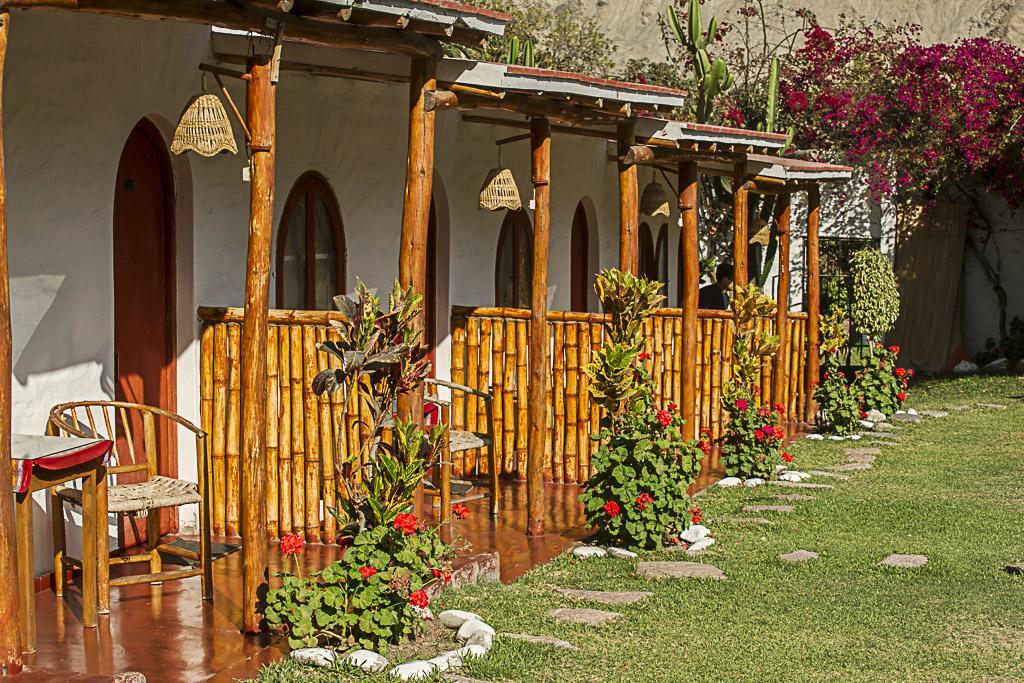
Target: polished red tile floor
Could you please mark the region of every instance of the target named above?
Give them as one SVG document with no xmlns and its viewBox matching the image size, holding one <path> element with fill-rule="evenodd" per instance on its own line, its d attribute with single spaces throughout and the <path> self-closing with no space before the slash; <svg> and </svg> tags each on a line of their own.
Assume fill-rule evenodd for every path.
<svg viewBox="0 0 1024 683">
<path fill-rule="evenodd" d="M 231 681 L 247 678 L 263 664 L 282 656 L 283 650 L 270 636 L 243 637 L 239 634 L 242 556 L 238 551 L 214 562 L 215 599 L 211 605 L 202 603 L 198 577 L 157 586 L 135 586 L 112 589 L 110 614 L 101 616 L 97 629 L 82 629 L 80 591 L 74 583 L 63 600 L 48 590 L 37 594 L 38 652 L 24 658 L 28 671 L 12 679 L 18 681 L 100 681 L 118 672 L 141 671 L 150 682 Z M 471 517 L 452 524 L 448 537 L 460 537 L 470 546 L 462 551 L 462 556 L 499 551 L 502 582 L 512 581 L 539 564 L 545 563 L 588 534 L 577 498 L 580 489 L 574 485 L 546 484 L 546 536 L 539 538 L 526 537 L 526 490 L 524 482 L 504 482 L 499 517 L 493 520 L 487 513 L 486 500 L 470 502 Z M 339 558 L 338 546 L 307 544 L 303 559 L 306 572 L 316 570 Z M 712 453 L 691 493 L 708 486 L 723 475 L 716 453 Z M 276 572 L 282 559 L 274 543 L 270 551 L 271 572 Z"/>
</svg>

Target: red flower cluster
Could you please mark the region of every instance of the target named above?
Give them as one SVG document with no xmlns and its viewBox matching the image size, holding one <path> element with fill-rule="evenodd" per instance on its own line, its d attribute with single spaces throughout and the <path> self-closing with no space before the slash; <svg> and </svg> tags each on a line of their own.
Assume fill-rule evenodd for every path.
<svg viewBox="0 0 1024 683">
<path fill-rule="evenodd" d="M 364 580 L 369 578 L 377 574 L 377 569 L 371 566 L 364 566 L 359 568 L 360 575 Z"/>
<path fill-rule="evenodd" d="M 398 514 L 393 522 L 394 529 L 395 528 L 402 531 L 405 536 L 414 534 L 417 529 L 417 521 L 414 515 L 407 513 Z"/>
<path fill-rule="evenodd" d="M 736 400 L 735 405 L 736 409 L 740 411 L 746 411 L 748 407 L 748 400 L 740 398 Z"/>
<path fill-rule="evenodd" d="M 416 608 L 425 609 L 429 604 L 429 599 L 426 592 L 423 590 L 416 590 L 411 593 L 409 597 L 409 604 Z"/>
<path fill-rule="evenodd" d="M 674 411 L 678 408 L 677 404 L 673 403 L 669 403 L 666 408 L 670 411 Z"/>
<path fill-rule="evenodd" d="M 781 415 L 787 412 L 786 406 L 781 403 L 775 403 L 772 407 L 775 412 Z"/>
<path fill-rule="evenodd" d="M 603 507 L 604 512 L 610 517 L 614 518 L 619 516 L 621 513 L 621 509 L 618 503 L 614 501 L 610 501 L 605 503 Z"/>
<path fill-rule="evenodd" d="M 784 461 L 788 463 L 790 463 L 793 461 L 793 457 L 790 453 L 786 452 L 783 452 L 781 456 Z"/>
<path fill-rule="evenodd" d="M 450 583 L 452 579 L 451 574 L 447 572 L 436 568 L 431 570 L 432 576 L 436 578 L 440 578 L 444 584 Z"/>
<path fill-rule="evenodd" d="M 642 352 L 638 354 L 638 359 L 641 361 L 647 361 L 651 359 L 651 354 L 646 352 Z"/>
<path fill-rule="evenodd" d="M 667 428 L 672 420 L 672 416 L 668 411 L 664 410 L 658 410 L 656 414 L 656 420 L 660 423 L 663 428 Z"/>
<path fill-rule="evenodd" d="M 638 509 L 642 511 L 646 509 L 648 505 L 653 504 L 653 498 L 648 492 L 641 493 L 636 499 L 635 503 Z"/>
<path fill-rule="evenodd" d="M 774 439 L 781 439 L 784 435 L 784 431 L 779 426 L 765 426 L 765 427 L 755 430 L 755 437 L 759 442 Z"/>
<path fill-rule="evenodd" d="M 700 450 L 707 456 L 710 454 L 711 448 L 712 434 L 710 429 L 703 428 L 700 433 L 701 437 L 697 445 Z"/>
<path fill-rule="evenodd" d="M 906 401 L 907 395 L 906 393 L 901 391 L 897 395 L 898 400 L 902 402 Z"/>
<path fill-rule="evenodd" d="M 280 542 L 280 549 L 281 553 L 287 556 L 301 553 L 304 547 L 304 539 L 298 534 L 291 533 L 281 537 Z"/>
<path fill-rule="evenodd" d="M 703 513 L 700 507 L 694 507 L 689 510 L 689 514 L 691 515 L 691 519 L 694 524 L 700 524 L 703 518 Z"/>
<path fill-rule="evenodd" d="M 737 127 L 742 127 L 746 121 L 744 114 L 737 108 L 733 108 L 724 115 L 724 119 Z"/>
<path fill-rule="evenodd" d="M 452 506 L 452 514 L 458 519 L 462 520 L 468 518 L 469 514 L 469 509 L 464 503 L 458 503 Z"/>
</svg>

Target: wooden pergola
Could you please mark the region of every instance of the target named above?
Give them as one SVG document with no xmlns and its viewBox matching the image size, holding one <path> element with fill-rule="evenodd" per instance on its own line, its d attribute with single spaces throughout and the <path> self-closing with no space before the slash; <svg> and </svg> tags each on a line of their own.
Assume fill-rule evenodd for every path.
<svg viewBox="0 0 1024 683">
<path fill-rule="evenodd" d="M 0 96 L 2 100 L 2 76 L 12 9 L 46 9 L 146 19 L 191 22 L 274 36 L 273 50 L 245 59 L 245 70 L 236 74 L 246 85 L 245 121 L 250 155 L 250 205 L 241 367 L 242 421 L 241 473 L 243 580 L 243 632 L 254 633 L 260 629 L 258 602 L 268 583 L 268 570 L 264 497 L 266 354 L 273 223 L 276 125 L 275 92 L 281 65 L 281 40 L 338 48 L 392 53 L 409 58 L 410 99 L 408 164 L 399 265 L 401 283 L 424 290 L 424 262 L 433 160 L 433 114 L 424 107 L 426 94 L 436 89 L 435 70 L 442 56 L 441 42 L 479 44 L 486 36 L 502 34 L 509 16 L 444 0 L 98 0 L 4 0 L 0 2 Z M 21 670 L 22 641 L 18 625 L 19 603 L 34 599 L 31 586 L 18 586 L 12 498 L 0 495 L 0 672 L 13 674 Z M 0 117 L 0 471 L 11 471 L 11 328 L 7 253 L 2 121 Z"/>
</svg>

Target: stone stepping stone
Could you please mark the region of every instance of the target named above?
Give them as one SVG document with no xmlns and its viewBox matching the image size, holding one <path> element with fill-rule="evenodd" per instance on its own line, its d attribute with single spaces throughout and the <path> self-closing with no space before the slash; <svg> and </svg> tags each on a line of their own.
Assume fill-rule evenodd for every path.
<svg viewBox="0 0 1024 683">
<path fill-rule="evenodd" d="M 849 475 L 841 474 L 834 472 L 814 470 L 808 473 L 812 474 L 816 476 L 834 479 L 838 480 L 845 481 L 850 479 Z"/>
<path fill-rule="evenodd" d="M 790 513 L 795 512 L 795 507 L 790 505 L 745 505 L 742 509 L 743 512 L 767 512 Z"/>
<path fill-rule="evenodd" d="M 798 494 L 779 494 L 774 497 L 781 500 L 795 501 L 816 500 L 816 497 L 797 493 Z"/>
<path fill-rule="evenodd" d="M 547 636 L 539 636 L 522 633 L 503 632 L 497 635 L 500 637 L 515 639 L 537 644 L 545 645 L 572 651 L 579 651 L 578 647 L 567 641 L 553 637 Z"/>
<path fill-rule="evenodd" d="M 1012 575 L 1018 575 L 1016 576 L 1024 575 L 1024 561 L 1019 563 L 1014 563 L 1004 566 L 1004 571 Z"/>
<path fill-rule="evenodd" d="M 898 428 L 895 426 L 887 422 L 882 422 L 876 424 L 872 432 L 869 432 L 873 435 L 886 434 L 890 434 L 896 432 Z"/>
<path fill-rule="evenodd" d="M 787 488 L 819 489 L 832 489 L 835 487 L 830 484 L 826 484 L 806 482 L 793 482 L 773 480 L 768 482 L 770 484 Z"/>
<path fill-rule="evenodd" d="M 874 443 L 891 444 L 897 443 L 899 440 L 899 436 L 893 433 L 883 432 L 871 432 L 869 433 L 863 433 L 862 435 L 874 441 Z"/>
<path fill-rule="evenodd" d="M 894 422 L 903 422 L 914 423 L 921 422 L 924 418 L 918 414 L 913 414 L 905 413 L 903 414 L 897 414 L 893 415 L 890 419 Z"/>
<path fill-rule="evenodd" d="M 838 472 L 861 471 L 872 469 L 872 464 L 864 462 L 853 462 L 840 465 L 833 469 Z"/>
<path fill-rule="evenodd" d="M 928 557 L 923 555 L 903 554 L 898 554 L 894 553 L 883 559 L 879 564 L 882 566 L 888 566 L 906 568 L 917 568 L 925 565 L 928 561 Z"/>
<path fill-rule="evenodd" d="M 1007 404 L 991 403 L 978 403 L 977 406 L 983 408 L 993 409 L 1000 410 L 1004 410 L 1008 408 Z"/>
<path fill-rule="evenodd" d="M 849 455 L 845 457 L 844 462 L 848 464 L 851 463 L 859 463 L 872 464 L 875 460 L 877 456 L 871 455 Z"/>
<path fill-rule="evenodd" d="M 951 411 L 958 411 L 956 412 L 967 410 L 973 406 L 966 404 L 957 404 L 955 405 L 951 405 L 946 408 Z"/>
<path fill-rule="evenodd" d="M 929 417 L 934 418 L 943 418 L 948 416 L 950 414 L 946 411 L 940 410 L 920 410 L 919 413 L 920 415 Z"/>
<path fill-rule="evenodd" d="M 725 580 L 727 577 L 721 569 L 709 564 L 690 562 L 661 561 L 638 562 L 636 574 L 640 576 L 653 579 L 696 578 L 704 578 L 716 580 Z"/>
<path fill-rule="evenodd" d="M 653 593 L 641 591 L 597 591 L 561 588 L 556 586 L 553 591 L 563 596 L 593 602 L 609 605 L 627 605 L 641 601 L 653 595 Z"/>
<path fill-rule="evenodd" d="M 864 447 L 862 448 L 850 448 L 844 449 L 844 454 L 847 456 L 877 456 L 881 455 L 881 449 L 876 447 Z"/>
<path fill-rule="evenodd" d="M 587 608 L 559 608 L 548 611 L 547 616 L 563 621 L 579 624 L 590 625 L 600 625 L 607 621 L 614 620 L 622 615 L 619 613 Z"/>
<path fill-rule="evenodd" d="M 767 525 L 771 525 L 772 524 L 771 520 L 758 517 L 737 517 L 728 516 L 724 517 L 718 517 L 708 520 L 709 523 L 718 524 L 744 524 Z"/>
<path fill-rule="evenodd" d="M 819 554 L 815 552 L 800 549 L 789 553 L 779 555 L 779 558 L 784 561 L 791 562 L 802 562 L 817 559 L 819 558 Z"/>
</svg>

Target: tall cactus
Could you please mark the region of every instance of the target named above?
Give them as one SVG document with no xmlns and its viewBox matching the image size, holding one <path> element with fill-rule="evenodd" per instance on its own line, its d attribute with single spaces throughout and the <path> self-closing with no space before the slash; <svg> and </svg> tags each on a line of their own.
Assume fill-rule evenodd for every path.
<svg viewBox="0 0 1024 683">
<path fill-rule="evenodd" d="M 717 17 L 712 17 L 706 30 L 703 27 L 699 0 L 689 0 L 687 26 L 685 32 L 674 7 L 670 6 L 668 10 L 667 19 L 670 29 L 678 42 L 690 52 L 694 68 L 694 81 L 699 92 L 696 110 L 696 118 L 699 123 L 706 123 L 712 118 L 715 97 L 733 87 L 734 79 L 725 61 L 720 58 L 711 59 L 706 47 L 714 41 L 718 26 Z"/>
<path fill-rule="evenodd" d="M 534 45 L 532 41 L 520 41 L 519 37 L 514 36 L 509 44 L 508 52 L 506 56 L 506 63 L 531 67 L 536 66 L 534 52 Z"/>
</svg>

